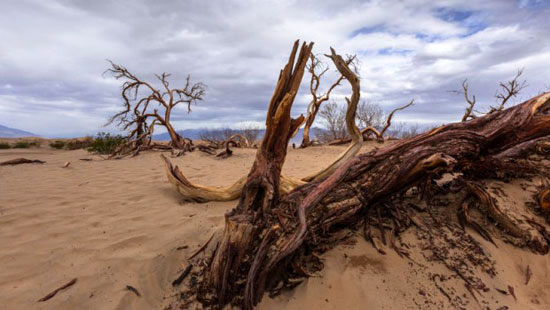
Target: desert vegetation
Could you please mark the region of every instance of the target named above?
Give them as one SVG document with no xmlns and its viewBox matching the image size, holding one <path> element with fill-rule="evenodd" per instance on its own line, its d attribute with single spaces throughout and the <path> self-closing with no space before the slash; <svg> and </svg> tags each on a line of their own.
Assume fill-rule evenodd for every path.
<svg viewBox="0 0 550 310">
<path fill-rule="evenodd" d="M 91 142 L 87 147 L 87 151 L 92 153 L 104 155 L 110 155 L 116 152 L 123 145 L 127 142 L 127 138 L 120 135 L 113 135 L 109 133 L 100 132 L 93 138 Z"/>
</svg>

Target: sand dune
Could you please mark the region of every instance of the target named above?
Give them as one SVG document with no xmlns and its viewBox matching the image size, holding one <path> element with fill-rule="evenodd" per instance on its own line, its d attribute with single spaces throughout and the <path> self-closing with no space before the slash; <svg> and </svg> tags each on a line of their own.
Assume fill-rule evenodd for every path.
<svg viewBox="0 0 550 310">
<path fill-rule="evenodd" d="M 178 292 L 169 285 L 185 265 L 185 258 L 192 254 L 216 231 L 223 227 L 223 216 L 236 202 L 214 203 L 184 203 L 166 180 L 158 153 L 145 153 L 135 158 L 106 161 L 82 151 L 60 151 L 41 147 L 40 149 L 0 150 L 0 161 L 21 157 L 47 161 L 42 165 L 30 164 L 0 168 L 0 289 L 0 304 L 2 309 L 162 309 L 174 301 Z M 352 241 L 324 254 L 325 268 L 318 277 L 311 278 L 291 292 L 286 292 L 272 299 L 265 297 L 258 309 L 444 309 L 450 307 L 449 302 L 428 279 L 431 272 L 446 270 L 439 264 L 421 266 L 399 256 L 389 249 L 386 256 L 380 255 L 358 235 Z M 497 276 L 487 280 L 492 286 L 479 303 L 473 301 L 460 281 L 454 281 L 457 292 L 462 292 L 469 301 L 468 309 L 497 308 L 505 305 L 512 309 L 547 309 L 550 305 L 550 262 L 548 256 L 540 256 L 497 240 L 498 248 L 473 234 L 496 261 Z M 228 185 L 248 171 L 254 159 L 255 149 L 236 149 L 234 156 L 222 161 L 197 151 L 173 160 L 192 181 L 210 185 Z M 290 150 L 284 169 L 285 174 L 300 177 L 320 169 L 339 154 L 344 147 L 315 147 L 304 150 Z M 78 282 L 46 302 L 37 302 L 40 297 L 76 277 Z M 421 261 L 421 252 L 414 248 L 412 233 L 407 233 L 402 237 L 413 245 L 412 260 Z M 506 288 L 508 284 L 514 287 L 517 301 L 512 296 L 499 294 L 494 288 Z M 526 265 L 535 272 L 528 286 L 523 283 Z M 520 204 L 531 198 L 520 191 L 513 197 Z M 137 289 L 141 297 L 126 289 L 127 284 Z M 68 161 L 72 162 L 68 168 L 61 168 Z M 90 157 L 94 161 L 79 161 Z"/>
</svg>

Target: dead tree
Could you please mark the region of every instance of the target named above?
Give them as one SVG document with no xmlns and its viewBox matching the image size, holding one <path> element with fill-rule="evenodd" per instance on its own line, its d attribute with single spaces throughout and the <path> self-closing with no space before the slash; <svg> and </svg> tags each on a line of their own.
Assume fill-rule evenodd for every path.
<svg viewBox="0 0 550 310">
<path fill-rule="evenodd" d="M 188 113 L 191 112 L 191 105 L 203 99 L 206 87 L 203 83 L 191 84 L 189 74 L 183 88 L 171 88 L 167 78 L 171 75 L 164 73 L 155 76 L 162 85 L 162 89 L 156 88 L 151 84 L 142 80 L 133 74 L 126 68 L 109 61 L 111 67 L 106 72 L 111 73 L 117 79 L 123 80 L 121 95 L 123 99 L 124 109 L 110 118 L 108 124 L 114 123 L 120 126 L 124 130 L 129 131 L 127 150 L 122 149 L 118 152 L 130 153 L 149 148 L 155 124 L 166 128 L 170 137 L 170 147 L 181 153 L 192 149 L 192 141 L 181 137 L 173 127 L 171 123 L 171 114 L 173 109 L 180 104 L 186 105 Z"/>
<path fill-rule="evenodd" d="M 440 179 L 444 173 L 461 173 L 471 165 L 482 161 L 489 166 L 496 156 L 531 140 L 550 136 L 550 93 L 545 93 L 516 106 L 480 117 L 471 121 L 445 125 L 430 131 L 351 158 L 325 177 L 300 186 L 283 195 L 279 188 L 282 167 L 290 135 L 301 121 L 290 118 L 290 108 L 312 45 L 303 45 L 295 65 L 294 60 L 298 47 L 296 43 L 287 64 L 281 74 L 267 112 L 266 135 L 244 185 L 238 205 L 226 215 L 224 232 L 213 253 L 200 264 L 201 268 L 193 273 L 197 281 L 188 291 L 207 307 L 221 308 L 229 303 L 251 310 L 260 300 L 265 292 L 276 292 L 282 287 L 292 287 L 295 277 L 307 278 L 309 274 L 306 264 L 315 262 L 317 256 L 311 253 L 334 246 L 327 244 L 343 229 L 354 227 L 363 220 L 364 214 L 381 203 L 416 186 Z M 473 181 L 463 183 L 463 190 L 477 198 L 484 212 L 509 234 L 521 240 L 521 244 L 539 253 L 547 253 L 550 236 L 544 227 L 532 221 L 519 221 L 498 206 L 482 187 L 476 185 Z"/>
<path fill-rule="evenodd" d="M 525 88 L 527 85 L 525 80 L 519 80 L 523 72 L 523 68 L 518 70 L 516 74 L 512 80 L 505 82 L 500 82 L 499 85 L 501 89 L 495 94 L 495 98 L 500 101 L 499 107 L 490 107 L 490 111 L 487 113 L 494 113 L 492 112 L 502 111 L 505 105 L 508 101 L 510 99 L 517 96 L 521 90 Z"/>
<path fill-rule="evenodd" d="M 262 233 L 254 227 L 257 220 L 256 215 L 261 215 L 257 210 L 269 210 L 279 203 L 281 198 L 279 188 L 281 170 L 286 154 L 288 142 L 295 129 L 300 126 L 303 121 L 303 116 L 293 120 L 290 115 L 290 110 L 302 79 L 306 63 L 311 51 L 313 44 L 303 44 L 295 61 L 299 46 L 297 40 L 290 55 L 289 61 L 280 74 L 279 79 L 269 106 L 266 121 L 266 132 L 255 161 L 242 191 L 239 203 L 235 211 L 226 215 L 226 225 L 224 233 L 214 257 L 210 265 L 210 269 L 205 276 L 205 287 L 211 286 L 216 288 L 217 303 L 222 305 L 227 303 L 227 298 L 234 294 L 232 285 L 228 279 L 231 270 L 235 270 L 247 259 L 246 251 Z M 254 295 L 255 286 L 247 286 L 248 294 Z M 273 235 L 279 226 L 272 226 L 269 235 Z M 264 252 L 265 248 L 259 251 Z"/>
<path fill-rule="evenodd" d="M 309 133 L 318 111 L 322 103 L 329 100 L 332 92 L 342 81 L 345 77 L 340 74 L 339 78 L 330 86 L 324 94 L 319 94 L 319 89 L 323 75 L 329 70 L 329 65 L 325 66 L 319 58 L 312 54 L 310 57 L 310 62 L 307 69 L 311 76 L 310 84 L 309 87 L 312 98 L 307 110 L 307 114 L 305 124 L 303 131 L 303 139 L 300 147 L 303 148 L 308 147 L 311 143 Z M 356 55 L 348 56 L 345 62 L 349 66 L 353 66 L 353 71 L 357 74 L 357 67 L 355 63 Z"/>
<path fill-rule="evenodd" d="M 475 114 L 473 114 L 473 109 L 475 105 L 476 101 L 476 98 L 474 94 L 470 100 L 470 98 L 468 92 L 469 86 L 466 78 L 462 83 L 463 93 L 465 100 L 468 104 L 468 107 L 467 107 L 463 116 L 461 120 L 463 122 L 467 121 L 467 120 L 476 118 Z M 460 93 L 460 90 L 455 92 Z"/>
<path fill-rule="evenodd" d="M 337 69 L 340 73 L 350 84 L 352 91 L 351 97 L 346 97 L 347 106 L 345 120 L 347 131 L 351 139 L 351 143 L 345 151 L 341 153 L 335 161 L 320 171 L 306 177 L 302 178 L 302 181 L 311 182 L 311 181 L 320 179 L 331 173 L 343 163 L 357 154 L 361 148 L 363 139 L 359 129 L 356 124 L 356 115 L 357 107 L 360 97 L 360 81 L 356 73 L 349 65 L 349 59 L 346 61 L 331 48 L 331 55 L 324 55 L 331 59 Z"/>
<path fill-rule="evenodd" d="M 393 110 L 388 114 L 384 127 L 379 131 L 376 127 L 372 126 L 368 126 L 362 129 L 360 132 L 361 137 L 366 140 L 368 135 L 370 134 L 374 135 L 379 143 L 383 143 L 385 140 L 384 135 L 391 126 L 391 121 L 394 114 L 398 111 L 405 109 L 410 106 L 414 104 L 414 99 L 408 103 Z M 347 143 L 352 142 L 352 139 L 344 139 L 329 143 L 331 145 L 338 145 Z"/>
<path fill-rule="evenodd" d="M 522 89 L 524 89 L 527 85 L 525 80 L 519 80 L 523 73 L 523 69 L 519 69 L 513 79 L 509 81 L 499 83 L 500 90 L 497 90 L 495 97 L 501 103 L 496 107 L 490 106 L 488 113 L 481 113 L 481 115 L 493 113 L 498 111 L 502 111 L 506 103 L 508 103 L 509 99 L 516 97 Z M 471 98 L 468 93 L 469 89 L 469 85 L 466 78 L 462 83 L 462 90 L 456 90 L 451 92 L 463 95 L 468 105 L 463 116 L 461 120 L 463 122 L 473 119 L 477 118 L 479 116 L 474 114 L 474 107 L 476 103 L 476 98 L 474 94 Z"/>
<path fill-rule="evenodd" d="M 362 132 L 367 128 L 371 127 L 374 128 L 381 128 L 383 124 L 384 118 L 384 113 L 382 109 L 379 104 L 367 102 L 363 100 L 363 101 L 359 103 L 357 110 L 356 116 L 358 123 L 359 128 L 363 128 Z"/>
<path fill-rule="evenodd" d="M 322 178 L 331 173 L 344 162 L 358 153 L 361 148 L 363 140 L 359 130 L 355 123 L 356 108 L 360 97 L 360 92 L 359 79 L 343 58 L 331 48 L 331 55 L 325 55 L 332 60 L 339 71 L 351 85 L 352 90 L 352 94 L 350 98 L 346 98 L 347 103 L 347 107 L 345 119 L 347 130 L 351 137 L 350 141 L 353 142 L 333 162 L 323 169 L 299 180 L 288 176 L 281 176 L 279 185 L 279 189 L 282 193 L 286 193 L 303 184 Z M 239 197 L 240 191 L 246 182 L 246 177 L 242 177 L 233 184 L 224 188 L 205 186 L 194 184 L 187 180 L 177 166 L 173 167 L 167 159 L 163 157 L 168 180 L 172 183 L 185 200 L 205 202 L 208 201 L 225 201 L 235 199 Z M 292 137 L 297 128 L 293 126 Z M 204 150 L 200 149 L 205 152 L 211 152 Z"/>
</svg>

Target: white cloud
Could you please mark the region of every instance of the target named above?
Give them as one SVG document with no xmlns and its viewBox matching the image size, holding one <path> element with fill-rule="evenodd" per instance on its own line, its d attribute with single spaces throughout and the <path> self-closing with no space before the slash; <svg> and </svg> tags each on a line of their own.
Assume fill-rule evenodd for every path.
<svg viewBox="0 0 550 310">
<path fill-rule="evenodd" d="M 315 42 L 315 53 L 326 53 L 331 45 L 341 54 L 357 53 L 361 63 L 361 89 L 364 98 L 379 102 L 388 110 L 416 98 L 417 105 L 399 114 L 397 120 L 432 121 L 443 122 L 457 120 L 464 109 L 461 99 L 446 92 L 459 87 L 462 79 L 469 78 L 471 87 L 482 107 L 494 103 L 493 95 L 499 81 L 513 76 L 517 67 L 523 67 L 530 86 L 524 92 L 525 96 L 535 94 L 550 83 L 550 56 L 549 9 L 545 1 L 484 1 L 477 3 L 454 0 L 436 1 L 419 0 L 399 1 L 198 1 L 86 1 L 82 0 L 30 1 L 9 0 L 2 4 L 3 14 L 0 27 L 0 124 L 48 135 L 78 135 L 97 132 L 119 103 L 119 81 L 100 75 L 107 67 L 107 58 L 126 66 L 144 79 L 152 79 L 154 73 L 172 72 L 172 85 L 177 85 L 190 73 L 193 81 L 202 81 L 208 85 L 206 100 L 195 107 L 189 116 L 182 108 L 173 117 L 178 128 L 237 125 L 248 121 L 262 123 L 267 105 L 280 69 L 295 38 Z M 305 86 L 294 105 L 293 114 L 304 113 L 309 100 Z M 346 84 L 335 92 L 334 98 L 342 100 L 349 90 Z"/>
</svg>

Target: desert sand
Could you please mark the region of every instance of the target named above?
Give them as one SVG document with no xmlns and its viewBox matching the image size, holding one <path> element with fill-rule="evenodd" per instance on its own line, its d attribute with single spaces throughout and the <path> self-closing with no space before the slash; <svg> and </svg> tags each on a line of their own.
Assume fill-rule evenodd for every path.
<svg viewBox="0 0 550 310">
<path fill-rule="evenodd" d="M 171 283 L 186 265 L 186 259 L 224 226 L 224 213 L 235 206 L 236 202 L 185 203 L 167 181 L 158 152 L 146 152 L 137 157 L 118 160 L 105 160 L 81 150 L 67 151 L 43 147 L 38 149 L 0 150 L 0 161 L 21 157 L 44 160 L 45 164 L 30 164 L 0 167 L 0 309 L 164 309 L 176 304 L 179 290 L 172 287 Z M 415 245 L 414 233 L 411 229 L 402 236 L 403 242 L 410 244 L 411 259 L 402 258 L 385 246 L 386 255 L 381 255 L 357 233 L 339 246 L 323 254 L 325 269 L 294 289 L 273 298 L 265 296 L 258 309 L 453 309 L 452 303 L 440 290 L 454 293 L 449 297 L 460 296 L 467 309 L 550 309 L 550 258 L 516 247 L 496 238 L 496 246 L 468 230 L 493 260 L 496 274 L 493 278 L 480 273 L 489 290 L 474 298 L 457 278 L 441 283 L 431 280 L 435 274 L 453 274 L 439 262 L 426 262 L 419 247 Z M 234 157 L 219 160 L 200 152 L 193 152 L 172 160 L 192 182 L 209 185 L 228 185 L 247 172 L 253 164 L 255 149 L 235 149 Z M 343 150 L 344 146 L 324 147 L 290 150 L 282 172 L 291 176 L 302 177 L 322 168 Z M 525 202 L 532 200 L 533 183 L 525 184 L 524 189 L 514 182 L 508 184 L 495 182 L 493 186 L 507 190 L 509 196 L 500 204 L 512 207 L 524 207 Z M 37 302 L 41 297 L 76 277 L 77 283 L 45 302 Z M 534 274 L 526 286 L 525 273 L 528 265 Z M 508 285 L 513 287 L 515 295 L 501 293 L 495 289 L 507 290 Z M 136 288 L 141 296 L 126 289 L 127 284 Z M 72 162 L 68 168 L 61 168 L 67 162 Z M 379 145 L 371 143 L 365 149 Z M 93 161 L 80 161 L 88 157 Z"/>
</svg>

